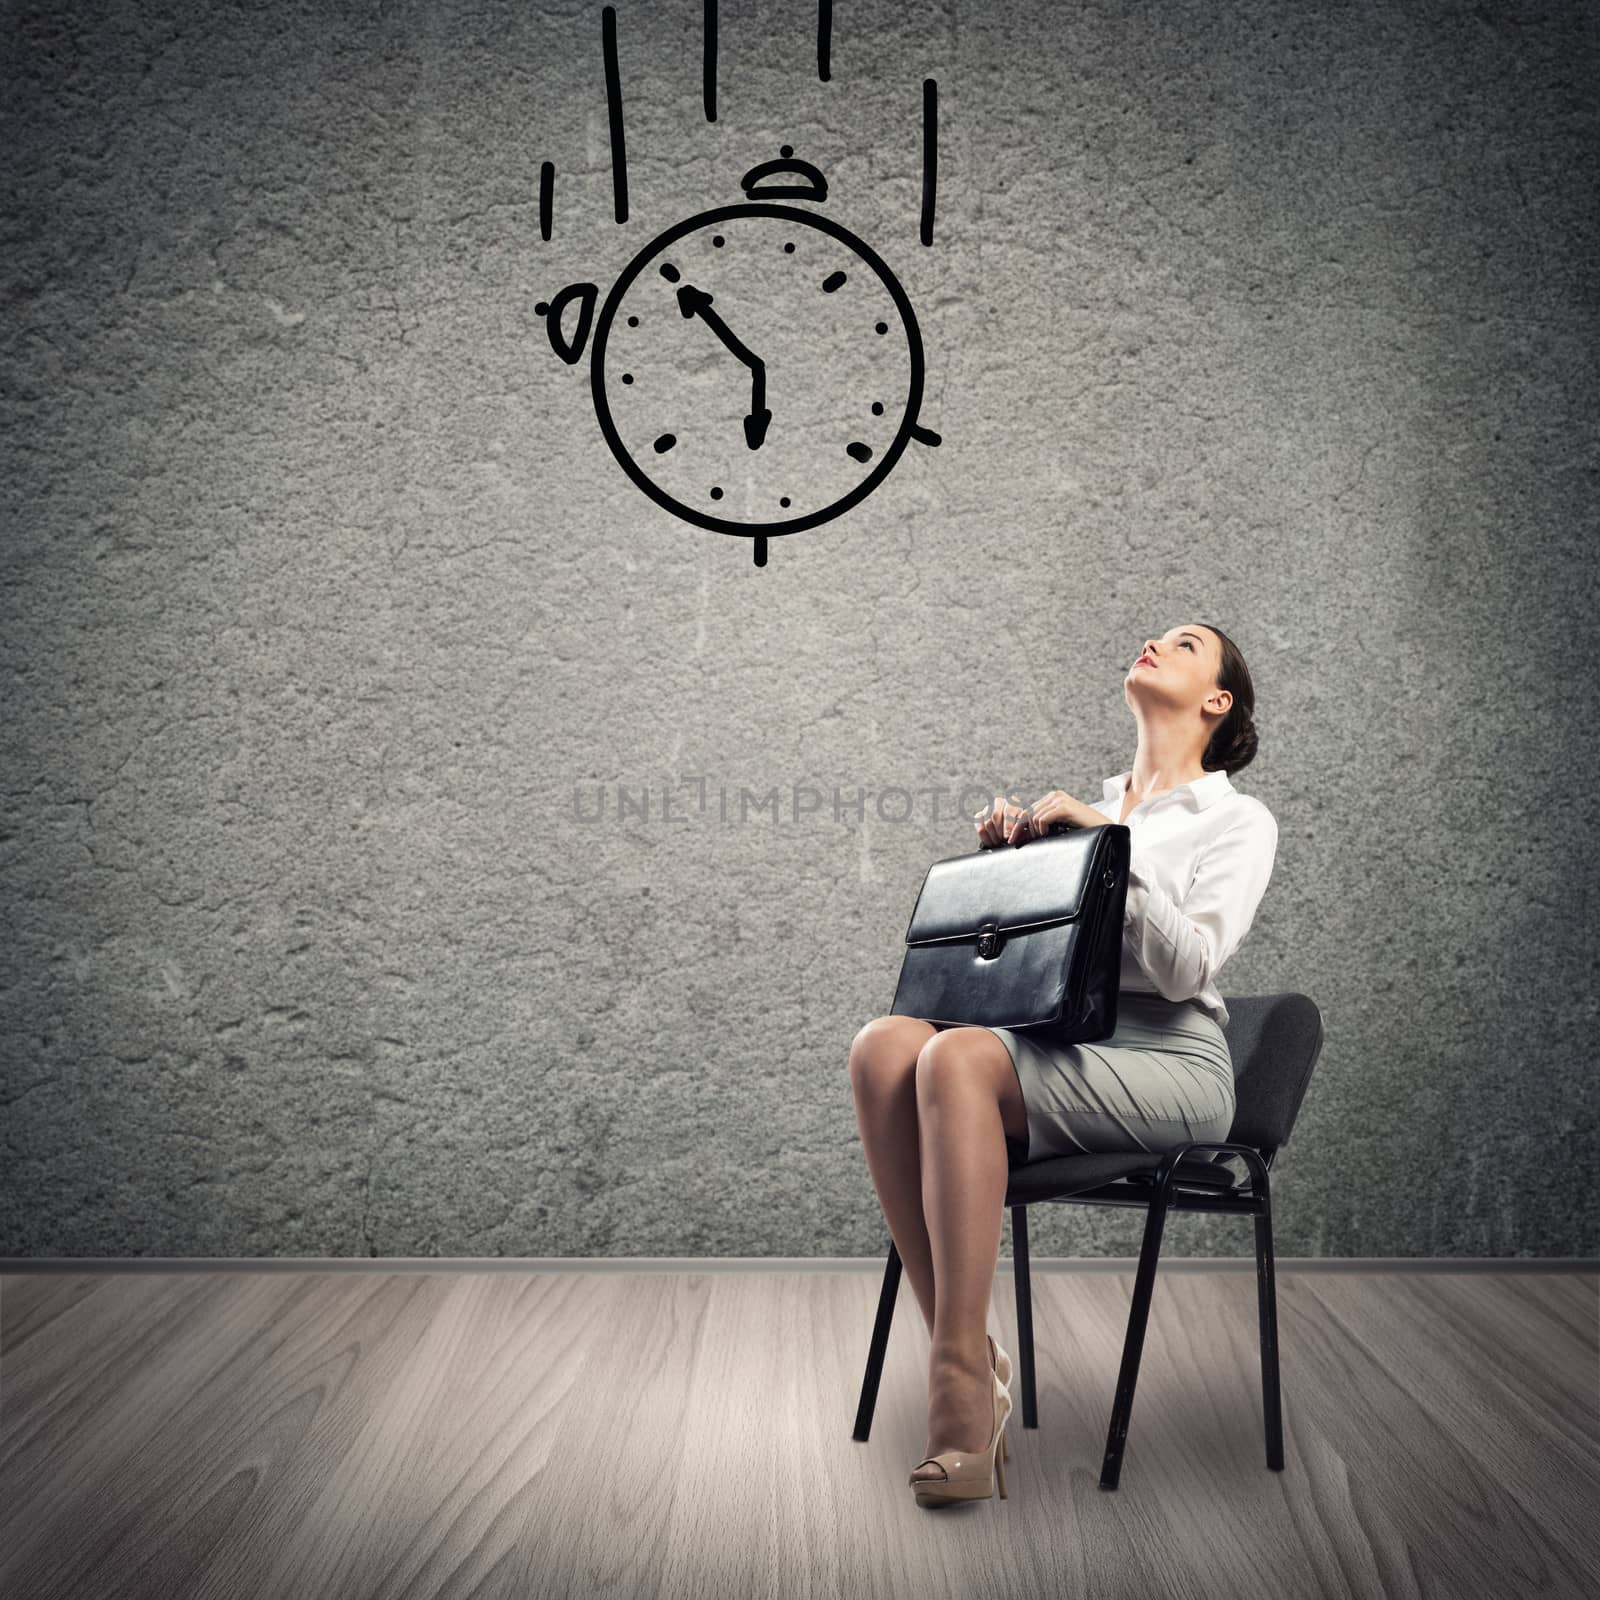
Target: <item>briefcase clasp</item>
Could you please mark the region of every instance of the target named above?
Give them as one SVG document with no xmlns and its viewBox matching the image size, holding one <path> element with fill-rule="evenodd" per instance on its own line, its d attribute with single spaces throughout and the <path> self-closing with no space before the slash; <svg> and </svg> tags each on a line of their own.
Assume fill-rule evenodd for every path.
<svg viewBox="0 0 1600 1600">
<path fill-rule="evenodd" d="M 1001 948 L 1003 940 L 996 922 L 987 922 L 980 926 L 977 939 L 977 954 L 986 961 L 997 956 Z"/>
</svg>

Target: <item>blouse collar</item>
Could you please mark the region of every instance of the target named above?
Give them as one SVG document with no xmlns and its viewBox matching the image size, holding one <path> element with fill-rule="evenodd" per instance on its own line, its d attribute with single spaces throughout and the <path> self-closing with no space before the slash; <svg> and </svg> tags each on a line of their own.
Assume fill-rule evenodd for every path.
<svg viewBox="0 0 1600 1600">
<path fill-rule="evenodd" d="M 1156 800 L 1172 797 L 1186 796 L 1193 810 L 1202 810 L 1233 790 L 1227 769 L 1214 769 L 1201 777 L 1154 796 Z M 1131 777 L 1131 770 L 1104 780 L 1103 790 L 1105 800 L 1121 803 Z"/>
</svg>

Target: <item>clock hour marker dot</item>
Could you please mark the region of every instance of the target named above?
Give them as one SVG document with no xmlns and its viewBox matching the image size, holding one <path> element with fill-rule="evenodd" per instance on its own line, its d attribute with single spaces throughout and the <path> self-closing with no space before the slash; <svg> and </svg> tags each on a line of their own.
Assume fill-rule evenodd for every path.
<svg viewBox="0 0 1600 1600">
<path fill-rule="evenodd" d="M 781 496 L 779 502 L 780 506 L 786 508 L 790 506 L 791 502 L 790 497 L 786 496 Z"/>
<path fill-rule="evenodd" d="M 548 303 L 544 301 L 536 302 L 534 309 L 535 314 L 541 317 L 545 316 L 549 309 Z"/>
<path fill-rule="evenodd" d="M 671 282 L 676 282 L 681 278 L 677 268 L 672 263 L 663 263 L 660 267 L 660 275 Z"/>
<path fill-rule="evenodd" d="M 785 158 L 792 156 L 793 152 L 793 146 L 786 144 L 780 147 L 780 155 Z"/>
<path fill-rule="evenodd" d="M 630 315 L 627 320 L 627 323 L 629 327 L 638 326 L 639 322 L 639 318 L 635 315 Z"/>
<path fill-rule="evenodd" d="M 846 446 L 846 453 L 859 462 L 864 463 L 870 459 L 873 453 L 871 447 L 859 441 L 854 441 Z"/>
<path fill-rule="evenodd" d="M 669 432 L 658 436 L 654 441 L 654 448 L 657 453 L 664 453 L 672 448 L 676 442 L 675 435 Z"/>
<path fill-rule="evenodd" d="M 875 324 L 875 331 L 880 335 L 886 334 L 888 330 L 888 325 L 881 321 Z"/>
<path fill-rule="evenodd" d="M 790 241 L 785 243 L 783 248 L 786 253 L 793 253 L 796 247 L 792 241 Z"/>
<path fill-rule="evenodd" d="M 882 415 L 884 411 L 883 403 L 875 400 L 871 405 L 871 410 L 874 415 Z"/>
<path fill-rule="evenodd" d="M 712 486 L 709 492 L 712 499 L 719 500 L 723 495 L 723 489 L 719 486 Z"/>
<path fill-rule="evenodd" d="M 625 372 L 621 376 L 622 383 L 627 384 L 633 384 L 633 374 Z"/>
<path fill-rule="evenodd" d="M 725 244 L 725 239 L 722 235 L 713 236 L 712 242 L 715 247 L 723 247 Z"/>
</svg>

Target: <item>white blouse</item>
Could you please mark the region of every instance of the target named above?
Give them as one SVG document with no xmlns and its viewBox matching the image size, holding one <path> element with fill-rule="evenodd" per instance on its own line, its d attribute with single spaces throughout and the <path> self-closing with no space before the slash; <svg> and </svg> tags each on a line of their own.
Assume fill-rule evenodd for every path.
<svg viewBox="0 0 1600 1600">
<path fill-rule="evenodd" d="M 1217 974 L 1247 934 L 1273 869 L 1278 829 L 1275 819 L 1263 801 L 1234 789 L 1225 770 L 1219 769 L 1139 803 L 1127 816 L 1131 846 L 1120 983 L 1123 989 L 1159 993 L 1169 1000 L 1197 998 L 1224 1027 L 1229 1015 L 1216 984 Z M 1118 822 L 1131 772 L 1104 780 L 1104 798 L 1093 808 Z"/>
</svg>

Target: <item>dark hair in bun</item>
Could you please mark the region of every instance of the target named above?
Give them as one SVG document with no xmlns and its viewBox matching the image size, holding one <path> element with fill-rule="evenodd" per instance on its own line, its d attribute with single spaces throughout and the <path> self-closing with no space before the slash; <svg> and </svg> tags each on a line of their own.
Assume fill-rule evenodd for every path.
<svg viewBox="0 0 1600 1600">
<path fill-rule="evenodd" d="M 1230 709 L 1213 732 L 1202 757 L 1202 766 L 1207 770 L 1225 769 L 1230 775 L 1246 767 L 1255 758 L 1258 742 L 1253 716 L 1255 696 L 1250 672 L 1237 646 L 1218 628 L 1208 622 L 1206 626 L 1220 639 L 1221 665 L 1216 686 L 1230 692 L 1232 699 Z"/>
</svg>

